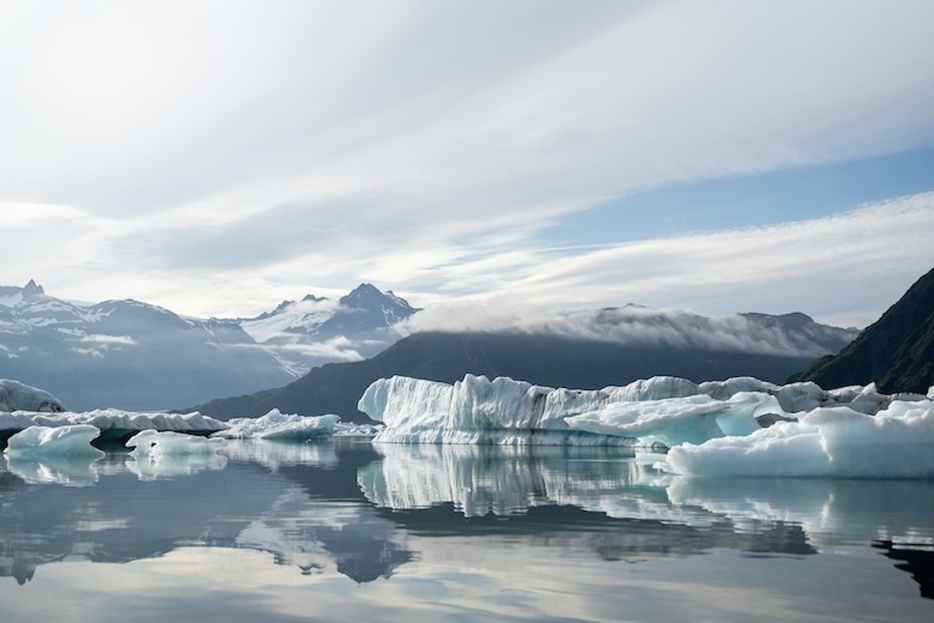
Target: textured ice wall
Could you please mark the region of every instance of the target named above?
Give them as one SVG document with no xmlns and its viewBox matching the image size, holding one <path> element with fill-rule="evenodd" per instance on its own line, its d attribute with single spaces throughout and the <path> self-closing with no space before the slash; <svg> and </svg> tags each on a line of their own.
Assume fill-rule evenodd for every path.
<svg viewBox="0 0 934 623">
<path fill-rule="evenodd" d="M 360 400 L 358 408 L 386 425 L 374 440 L 378 442 L 455 443 L 646 444 L 660 442 L 671 448 L 661 468 L 672 473 L 708 476 L 934 477 L 934 403 L 924 395 L 880 395 L 873 384 L 825 391 L 811 382 L 780 386 L 747 377 L 696 385 L 683 379 L 659 376 L 625 386 L 583 391 L 542 387 L 501 377 L 492 381 L 469 375 L 453 385 L 401 377 L 380 380 L 371 385 Z"/>
<path fill-rule="evenodd" d="M 76 425 L 92 425 L 100 431 L 102 438 L 116 439 L 121 436 L 144 430 L 156 430 L 205 434 L 226 429 L 227 425 L 223 422 L 199 413 L 183 414 L 129 412 L 116 409 L 106 409 L 80 413 L 40 413 L 30 412 L 0 413 L 0 431 L 21 431 L 31 426 L 58 427 Z"/>
</svg>

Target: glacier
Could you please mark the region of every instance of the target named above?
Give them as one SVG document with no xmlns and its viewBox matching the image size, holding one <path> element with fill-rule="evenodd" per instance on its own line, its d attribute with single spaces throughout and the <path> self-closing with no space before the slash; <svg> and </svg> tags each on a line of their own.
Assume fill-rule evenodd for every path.
<svg viewBox="0 0 934 623">
<path fill-rule="evenodd" d="M 491 381 L 485 377 L 468 375 L 461 381 L 449 384 L 397 376 L 372 383 L 360 398 L 357 408 L 385 426 L 374 438 L 374 443 L 493 444 L 558 444 L 627 445 L 668 449 L 656 462 L 662 472 L 696 476 L 785 476 L 804 477 L 934 478 L 934 393 L 883 395 L 872 384 L 825 390 L 811 382 L 779 386 L 746 376 L 697 384 L 674 377 L 653 377 L 624 386 L 590 390 L 556 389 L 500 377 Z"/>
</svg>

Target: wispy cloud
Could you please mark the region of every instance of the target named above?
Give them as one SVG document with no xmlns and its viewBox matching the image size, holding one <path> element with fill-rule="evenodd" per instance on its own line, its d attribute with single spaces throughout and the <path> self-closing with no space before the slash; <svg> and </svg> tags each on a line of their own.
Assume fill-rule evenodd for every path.
<svg viewBox="0 0 934 623">
<path fill-rule="evenodd" d="M 649 240 L 578 251 L 540 249 L 531 254 L 523 270 L 512 280 L 495 270 L 465 262 L 449 273 L 440 267 L 434 276 L 440 284 L 469 275 L 476 290 L 485 294 L 449 302 L 437 301 L 413 319 L 413 327 L 467 329 L 512 322 L 515 318 L 550 309 L 579 309 L 637 303 L 660 307 L 692 309 L 711 315 L 726 315 L 741 311 L 787 312 L 802 311 L 828 323 L 863 326 L 873 321 L 934 263 L 934 253 L 927 242 L 934 231 L 934 193 L 926 193 L 862 207 L 838 216 L 773 226 Z"/>
<path fill-rule="evenodd" d="M 0 267 L 0 283 L 21 283 L 33 276 L 55 295 L 83 299 L 137 297 L 189 315 L 250 316 L 307 291 L 334 296 L 362 281 L 377 282 L 421 303 L 433 297 L 475 297 L 465 305 L 498 307 L 511 298 L 512 309 L 641 302 L 727 313 L 753 305 L 773 311 L 802 308 L 823 318 L 865 322 L 931 258 L 917 247 L 918 229 L 906 233 L 911 244 L 893 241 L 893 228 L 855 225 L 864 216 L 842 215 L 849 254 L 829 223 L 656 240 L 594 249 L 550 248 L 539 237 L 552 226 L 611 198 L 682 181 L 741 175 L 889 153 L 934 144 L 934 38 L 929 37 L 934 8 L 929 2 L 786 2 L 764 5 L 727 0 L 692 3 L 519 1 L 478 6 L 412 0 L 361 5 L 355 2 L 193 4 L 185 2 L 3 3 L 0 36 L 11 53 L 0 59 L 5 88 L 0 103 L 0 217 L 6 252 L 18 260 Z M 891 205 L 879 217 L 930 230 L 930 222 L 913 215 L 890 215 Z M 829 280 L 841 285 L 833 303 L 826 287 L 804 285 Z M 930 210 L 930 197 L 912 198 L 914 213 Z M 872 302 L 859 293 L 857 282 L 875 292 Z"/>
<path fill-rule="evenodd" d="M 104 345 L 122 345 L 120 346 L 136 345 L 137 343 L 131 336 L 121 336 L 98 334 L 89 334 L 82 337 L 80 341 L 86 343 L 90 343 Z"/>
</svg>

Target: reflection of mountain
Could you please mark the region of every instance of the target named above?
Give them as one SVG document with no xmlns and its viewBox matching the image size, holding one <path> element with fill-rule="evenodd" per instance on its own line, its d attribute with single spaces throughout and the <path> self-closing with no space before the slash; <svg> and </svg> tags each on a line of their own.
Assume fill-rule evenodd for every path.
<svg viewBox="0 0 934 623">
<path fill-rule="evenodd" d="M 77 488 L 52 485 L 28 485 L 8 472 L 0 471 L 0 494 L 4 505 L 0 520 L 0 576 L 14 576 L 20 584 L 30 579 L 39 565 L 77 556 L 96 562 L 122 562 L 158 556 L 183 545 L 242 547 L 272 552 L 280 564 L 327 566 L 360 582 L 390 575 L 396 566 L 410 560 L 411 554 L 398 541 L 395 524 L 378 516 L 367 504 L 360 503 L 361 494 L 343 496 L 346 502 L 309 497 L 291 480 L 255 463 L 229 462 L 223 471 L 200 471 L 184 477 L 166 478 L 166 471 L 153 480 L 139 480 L 135 463 L 128 455 L 109 455 L 95 466 L 99 478 L 95 486 Z M 333 473 L 341 471 L 339 462 L 335 470 L 310 466 L 287 466 L 279 468 L 297 473 L 309 481 L 330 480 Z M 278 463 L 288 463 L 290 459 L 278 444 L 268 444 Z M 347 482 L 353 483 L 358 464 L 349 465 Z M 255 444 L 248 452 L 257 455 Z M 310 564 L 307 553 L 316 555 Z"/>
<path fill-rule="evenodd" d="M 872 546 L 881 549 L 886 557 L 896 561 L 895 567 L 911 574 L 912 578 L 919 584 L 921 596 L 928 599 L 934 599 L 934 549 L 916 549 L 905 546 L 896 545 L 890 540 L 874 542 Z"/>
</svg>

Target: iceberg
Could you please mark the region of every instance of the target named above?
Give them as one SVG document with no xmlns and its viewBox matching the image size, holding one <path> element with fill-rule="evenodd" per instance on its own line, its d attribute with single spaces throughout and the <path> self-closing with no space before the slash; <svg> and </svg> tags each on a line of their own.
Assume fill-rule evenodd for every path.
<svg viewBox="0 0 934 623">
<path fill-rule="evenodd" d="M 385 426 L 373 440 L 378 443 L 492 444 L 593 444 L 668 447 L 668 454 L 657 466 L 666 473 L 697 476 L 767 476 L 877 478 L 934 478 L 934 404 L 929 397 L 916 394 L 881 395 L 874 384 L 825 390 L 810 382 L 780 386 L 747 376 L 698 384 L 672 377 L 655 377 L 626 385 L 595 390 L 552 389 L 506 378 L 489 379 L 469 375 L 453 385 L 403 377 L 377 380 L 367 388 L 357 407 Z"/>
<path fill-rule="evenodd" d="M 5 454 L 12 457 L 73 456 L 104 456 L 103 452 L 92 446 L 91 442 L 99 436 L 101 431 L 96 427 L 89 425 L 70 425 L 58 427 L 31 426 L 15 434 L 8 439 Z"/>
<path fill-rule="evenodd" d="M 143 430 L 132 437 L 125 443 L 126 447 L 131 448 L 131 454 L 138 459 L 142 457 L 182 456 L 208 454 L 213 454 L 225 446 L 225 440 L 220 438 L 213 438 L 195 436 L 182 433 L 150 430 Z"/>
<path fill-rule="evenodd" d="M 872 417 L 848 407 L 819 408 L 805 415 L 796 422 L 779 422 L 769 428 L 757 431 L 747 436 L 712 439 L 699 445 L 685 444 L 671 448 L 660 468 L 670 472 L 698 476 L 789 476 L 867 478 L 934 478 L 934 408 L 929 401 L 896 403 Z"/>
<path fill-rule="evenodd" d="M 0 411 L 62 412 L 66 410 L 62 403 L 46 391 L 9 379 L 0 379 Z"/>
<path fill-rule="evenodd" d="M 117 409 L 101 409 L 88 412 L 76 413 L 69 412 L 59 413 L 48 413 L 23 411 L 9 412 L 0 412 L 0 436 L 10 435 L 34 426 L 53 428 L 81 425 L 90 425 L 99 430 L 99 441 L 122 443 L 134 434 L 146 430 L 180 432 L 205 435 L 226 429 L 227 425 L 223 422 L 196 412 L 188 414 L 150 413 L 129 412 Z"/>
<path fill-rule="evenodd" d="M 358 409 L 374 420 L 383 423 L 384 427 L 374 438 L 374 443 L 437 443 L 522 445 L 527 444 L 616 444 L 625 445 L 631 443 L 621 438 L 571 430 L 564 417 L 591 410 L 608 399 L 606 392 L 554 389 L 501 377 L 490 381 L 486 377 L 467 374 L 461 382 L 450 384 L 398 376 L 377 380 L 367 388 L 358 403 Z"/>
<path fill-rule="evenodd" d="M 316 416 L 305 416 L 294 414 L 283 414 L 277 409 L 273 409 L 265 415 L 257 418 L 238 418 L 227 421 L 228 428 L 213 434 L 212 437 L 222 437 L 230 439 L 273 439 L 295 441 L 305 441 L 332 436 L 340 419 L 337 415 L 331 414 Z"/>
</svg>

